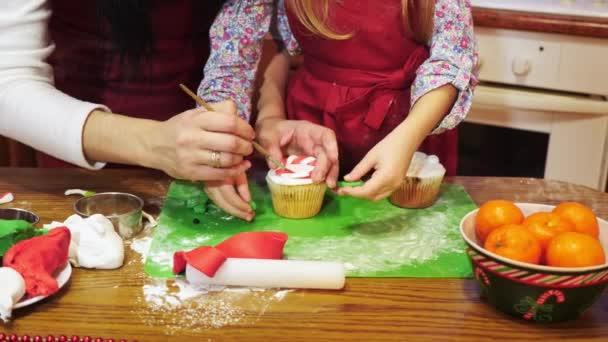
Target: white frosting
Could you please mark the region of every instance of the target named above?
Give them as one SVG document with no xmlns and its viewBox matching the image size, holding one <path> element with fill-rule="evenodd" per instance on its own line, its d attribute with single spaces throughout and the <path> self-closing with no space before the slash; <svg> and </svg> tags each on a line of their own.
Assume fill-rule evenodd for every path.
<svg viewBox="0 0 608 342">
<path fill-rule="evenodd" d="M 0 267 L 0 319 L 7 323 L 11 316 L 13 306 L 25 295 L 25 282 L 22 276 L 18 272 L 11 268 L 7 267 Z"/>
<path fill-rule="evenodd" d="M 115 269 L 122 266 L 124 259 L 124 247 L 122 238 L 115 231 L 111 221 L 101 214 L 96 214 L 84 219 L 77 215 L 70 216 L 64 223 L 54 222 L 44 227 L 50 229 L 65 226 L 71 231 L 71 240 L 69 248 L 69 258 L 71 263 L 76 267 L 103 269 Z"/>
<path fill-rule="evenodd" d="M 434 177 L 442 177 L 446 171 L 442 164 L 439 161 L 438 157 L 434 155 L 427 155 L 421 152 L 415 152 L 411 162 L 407 173 L 407 177 L 429 178 Z"/>
<path fill-rule="evenodd" d="M 288 157 L 284 163 L 285 167 L 292 172 L 283 173 L 279 170 L 275 169 L 269 171 L 267 176 L 273 183 L 283 185 L 304 185 L 313 183 L 312 178 L 309 176 L 315 167 L 316 158 L 312 157 L 307 157 L 297 163 L 296 160 L 300 157 L 293 155 Z"/>
</svg>

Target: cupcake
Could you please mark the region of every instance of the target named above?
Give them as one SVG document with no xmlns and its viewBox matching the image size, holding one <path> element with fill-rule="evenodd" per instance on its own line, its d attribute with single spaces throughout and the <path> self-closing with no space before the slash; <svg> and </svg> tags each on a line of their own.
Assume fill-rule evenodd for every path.
<svg viewBox="0 0 608 342">
<path fill-rule="evenodd" d="M 316 164 L 316 158 L 305 156 L 290 156 L 282 162 L 286 169 L 274 169 L 269 171 L 267 175 L 266 180 L 270 190 L 274 210 L 277 215 L 288 218 L 308 218 L 314 216 L 320 211 L 324 198 L 326 187 L 325 183 L 313 183 L 311 176 Z"/>
<path fill-rule="evenodd" d="M 425 208 L 431 206 L 437 199 L 442 181 L 446 171 L 439 161 L 438 157 L 434 155 L 427 156 L 426 154 L 419 152 L 415 152 L 404 181 L 399 189 L 398 189 L 389 197 L 389 201 L 394 205 L 405 208 Z"/>
</svg>

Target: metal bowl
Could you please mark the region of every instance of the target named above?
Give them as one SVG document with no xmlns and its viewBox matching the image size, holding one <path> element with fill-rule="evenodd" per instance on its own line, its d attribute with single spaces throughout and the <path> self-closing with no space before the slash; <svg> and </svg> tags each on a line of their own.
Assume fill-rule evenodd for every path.
<svg viewBox="0 0 608 342">
<path fill-rule="evenodd" d="M 137 235 L 142 229 L 142 212 L 144 203 L 142 199 L 132 194 L 116 192 L 109 192 L 105 193 L 100 193 L 90 196 L 81 198 L 74 204 L 74 208 L 77 214 L 83 217 L 88 217 L 97 214 L 101 214 L 108 218 L 113 224 L 115 229 L 120 236 L 126 239 L 129 239 Z"/>
<path fill-rule="evenodd" d="M 27 210 L 18 208 L 0 208 L 0 219 L 9 220 L 23 220 L 28 222 L 35 226 L 39 221 L 39 217 L 35 214 Z"/>
</svg>

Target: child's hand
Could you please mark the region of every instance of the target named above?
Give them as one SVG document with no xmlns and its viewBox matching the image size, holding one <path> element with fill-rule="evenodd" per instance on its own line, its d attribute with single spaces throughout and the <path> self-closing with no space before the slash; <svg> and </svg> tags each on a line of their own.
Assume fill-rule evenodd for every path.
<svg viewBox="0 0 608 342">
<path fill-rule="evenodd" d="M 256 135 L 261 143 L 269 152 L 273 157 L 279 160 L 283 157 L 283 150 L 288 154 L 305 154 L 310 156 L 314 156 L 317 160 L 317 164 L 313 172 L 312 177 L 313 181 L 318 182 L 325 181 L 330 188 L 336 188 L 339 169 L 337 140 L 334 133 L 331 129 L 305 121 L 278 119 L 266 119 L 256 124 Z M 275 168 L 274 164 L 269 163 L 269 167 Z"/>
<path fill-rule="evenodd" d="M 404 179 L 414 152 L 409 152 L 410 150 L 415 151 L 415 146 L 406 146 L 412 143 L 404 143 L 403 137 L 393 132 L 386 137 L 370 150 L 365 156 L 344 179 L 350 182 L 359 180 L 365 175 L 373 169 L 375 169 L 370 180 L 366 181 L 364 185 L 357 187 L 343 187 L 338 190 L 338 194 L 368 199 L 373 201 L 377 201 L 387 197 L 400 187 Z"/>
<path fill-rule="evenodd" d="M 217 205 L 228 213 L 247 221 L 251 221 L 254 217 L 255 213 L 249 204 L 251 197 L 248 185 L 247 177 L 245 173 L 242 173 L 236 177 L 218 181 L 211 181 L 205 182 L 204 189 L 210 199 Z"/>
</svg>

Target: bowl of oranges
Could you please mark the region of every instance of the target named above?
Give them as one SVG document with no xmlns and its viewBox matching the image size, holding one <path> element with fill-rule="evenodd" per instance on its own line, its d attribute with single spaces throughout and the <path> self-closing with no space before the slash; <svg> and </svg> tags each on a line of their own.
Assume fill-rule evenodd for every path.
<svg viewBox="0 0 608 342">
<path fill-rule="evenodd" d="M 503 200 L 493 200 L 485 203 L 479 208 L 467 214 L 461 221 L 460 230 L 463 238 L 468 246 L 467 252 L 483 297 L 492 305 L 502 311 L 529 321 L 540 322 L 555 322 L 575 319 L 598 299 L 608 284 L 608 264 L 606 259 L 608 251 L 608 222 L 598 218 L 591 209 L 582 204 L 574 202 L 563 202 L 556 206 L 527 203 L 515 203 Z"/>
</svg>

